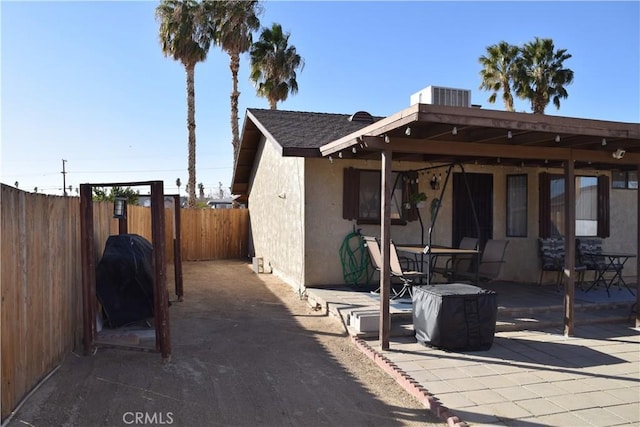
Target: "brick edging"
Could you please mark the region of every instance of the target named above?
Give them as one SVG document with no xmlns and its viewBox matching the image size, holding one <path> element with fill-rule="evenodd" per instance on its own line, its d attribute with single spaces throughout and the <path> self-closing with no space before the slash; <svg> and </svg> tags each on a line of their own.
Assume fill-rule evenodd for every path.
<svg viewBox="0 0 640 427">
<path fill-rule="evenodd" d="M 389 375 L 410 394 L 423 404 L 426 408 L 451 427 L 468 427 L 468 425 L 441 403 L 413 378 L 388 359 L 386 356 L 375 350 L 367 343 L 363 339 L 352 336 L 351 338 L 357 348 L 368 357 L 372 360 Z"/>
</svg>

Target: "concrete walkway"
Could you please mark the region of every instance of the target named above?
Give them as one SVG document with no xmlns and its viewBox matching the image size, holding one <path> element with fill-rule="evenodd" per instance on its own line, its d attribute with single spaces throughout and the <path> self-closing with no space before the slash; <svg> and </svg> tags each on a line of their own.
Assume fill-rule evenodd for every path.
<svg viewBox="0 0 640 427">
<path fill-rule="evenodd" d="M 382 351 L 376 334 L 353 334 L 357 346 L 442 419 L 451 425 L 532 426 L 601 426 L 640 425 L 640 331 L 631 327 L 631 321 L 621 321 L 614 312 L 615 323 L 577 324 L 574 337 L 565 337 L 559 327 L 541 327 L 535 313 L 549 316 L 548 311 L 541 307 L 529 315 L 529 324 L 536 330 L 512 330 L 508 327 L 496 333 L 491 350 L 472 352 L 449 352 L 417 344 L 411 328 L 394 328 L 389 350 Z M 319 289 L 307 289 L 311 303 L 325 305 L 341 322 L 349 323 L 347 316 L 355 306 L 362 312 L 376 307 L 365 303 L 372 297 L 364 293 Z M 509 326 L 508 315 L 518 316 L 516 309 L 503 307 L 500 323 Z M 599 311 L 596 304 L 585 311 L 601 315 L 608 310 L 616 310 L 616 304 L 605 305 Z M 396 302 L 390 311 L 402 319 L 402 304 Z"/>
</svg>

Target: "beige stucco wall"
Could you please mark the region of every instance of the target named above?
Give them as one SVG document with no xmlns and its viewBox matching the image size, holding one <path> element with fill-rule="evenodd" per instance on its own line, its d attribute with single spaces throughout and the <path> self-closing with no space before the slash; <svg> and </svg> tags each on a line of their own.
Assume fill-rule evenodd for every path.
<svg viewBox="0 0 640 427">
<path fill-rule="evenodd" d="M 357 225 L 355 221 L 342 220 L 342 185 L 343 169 L 351 166 L 364 169 L 380 169 L 380 161 L 333 160 L 333 164 L 326 159 L 306 159 L 307 199 L 306 286 L 341 284 L 343 280 L 339 249 L 345 236 L 352 231 L 354 226 L 361 229 L 363 234 L 380 235 L 379 225 Z M 499 168 L 475 165 L 464 165 L 467 173 L 493 173 L 493 239 L 509 239 L 506 260 L 501 273 L 501 279 L 528 282 L 537 282 L 540 270 L 538 251 L 538 174 L 544 171 L 562 174 L 562 170 L 552 170 L 533 167 L 503 167 Z M 611 237 L 603 241 L 606 249 L 637 253 L 636 241 L 638 200 L 636 191 L 611 189 Z M 528 182 L 528 198 L 527 237 L 506 237 L 506 176 L 512 174 L 526 174 Z M 445 191 L 432 238 L 434 244 L 451 245 L 452 228 L 452 185 L 450 181 Z M 420 227 L 417 221 L 404 226 L 391 225 L 391 237 L 395 242 L 420 243 Z M 421 210 L 426 232 L 430 218 L 429 206 L 432 199 L 440 196 L 440 190 L 432 190 L 427 183 L 433 172 L 427 172 L 420 176 L 420 191 L 424 191 L 428 196 L 426 207 Z M 428 166 L 423 163 L 395 162 L 393 166 L 393 171 L 419 169 Z M 634 275 L 636 270 L 634 261 L 629 261 L 624 275 Z M 584 175 L 598 175 L 598 171 L 584 171 Z M 553 275 L 545 275 L 545 282 L 554 281 Z M 436 171 L 444 180 L 446 169 Z"/>
<path fill-rule="evenodd" d="M 257 156 L 259 161 L 251 179 L 249 201 L 250 219 L 255 256 L 263 258 L 265 270 L 273 269 L 273 273 L 296 288 L 304 282 L 304 208 L 304 158 L 281 157 L 279 147 L 274 142 L 262 140 Z"/>
<path fill-rule="evenodd" d="M 637 223 L 639 205 L 638 194 L 638 190 L 620 189 L 611 189 L 611 234 L 610 238 L 604 240 L 603 247 L 607 250 L 615 252 L 633 253 L 638 254 L 637 242 L 638 222 Z M 624 276 L 635 276 L 637 269 L 637 260 L 631 257 L 625 265 L 624 270 Z"/>
<path fill-rule="evenodd" d="M 282 157 L 276 144 L 264 141 L 257 156 L 260 160 L 252 180 L 249 201 L 250 215 L 256 256 L 263 258 L 266 266 L 294 287 L 339 285 L 344 283 L 339 250 L 345 236 L 355 228 L 366 234 L 380 236 L 380 225 L 360 225 L 342 218 L 343 169 L 350 166 L 363 169 L 380 169 L 380 160 L 354 160 L 307 158 Z M 494 168 L 476 165 L 465 165 L 465 171 L 471 173 L 493 173 L 494 192 L 493 209 L 493 238 L 510 240 L 501 279 L 536 283 L 539 274 L 538 237 L 538 174 L 543 171 L 562 174 L 562 170 L 509 167 Z M 637 220 L 638 198 L 637 191 L 611 189 L 611 237 L 603 241 L 606 249 L 637 253 Z M 510 174 L 526 174 L 528 178 L 528 237 L 506 237 L 506 176 Z M 451 245 L 452 185 L 450 181 L 445 192 L 432 238 L 434 244 Z M 420 243 L 420 224 L 416 220 L 408 225 L 391 225 L 391 238 L 397 243 Z M 429 171 L 420 176 L 419 188 L 429 196 L 426 205 L 421 211 L 426 233 L 430 220 L 430 204 L 432 199 L 440 196 L 440 190 L 432 190 L 427 183 L 433 172 Z M 423 163 L 394 162 L 393 171 L 413 170 L 431 166 Z M 635 275 L 636 266 L 633 260 L 626 265 L 625 275 Z M 598 171 L 588 171 L 583 174 L 597 175 Z M 546 281 L 553 281 L 552 275 L 546 275 Z M 443 181 L 446 169 L 441 169 Z"/>
</svg>

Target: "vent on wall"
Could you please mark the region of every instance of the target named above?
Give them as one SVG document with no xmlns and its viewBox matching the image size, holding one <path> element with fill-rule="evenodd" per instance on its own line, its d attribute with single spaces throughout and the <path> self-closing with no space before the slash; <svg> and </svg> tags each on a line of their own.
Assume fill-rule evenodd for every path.
<svg viewBox="0 0 640 427">
<path fill-rule="evenodd" d="M 428 87 L 412 95 L 410 99 L 410 105 L 421 103 L 426 104 L 442 105 L 458 107 L 471 107 L 471 91 L 466 89 L 460 89 L 432 86 L 428 86 Z"/>
</svg>

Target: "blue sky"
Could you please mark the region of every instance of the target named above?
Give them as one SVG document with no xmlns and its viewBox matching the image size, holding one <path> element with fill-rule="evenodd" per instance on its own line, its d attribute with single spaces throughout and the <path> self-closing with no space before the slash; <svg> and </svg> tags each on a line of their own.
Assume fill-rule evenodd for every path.
<svg viewBox="0 0 640 427">
<path fill-rule="evenodd" d="M 62 194 L 62 159 L 66 159 L 66 185 L 75 189 L 82 183 L 94 183 L 163 180 L 166 193 L 176 193 L 176 177 L 187 183 L 187 143 L 185 73 L 181 64 L 163 56 L 157 39 L 158 24 L 153 16 L 157 1 L 57 2 L 1 1 L 1 152 L 2 182 L 29 191 Z M 299 93 L 278 106 L 282 110 L 346 113 L 365 110 L 375 115 L 389 115 L 409 106 L 410 95 L 430 85 L 472 89 L 472 102 L 488 109 L 504 110 L 502 103 L 488 104 L 489 93 L 479 90 L 479 58 L 488 46 L 503 40 L 519 46 L 537 37 L 553 39 L 557 49 L 566 49 L 573 57 L 564 63 L 575 72 L 574 84 L 568 86 L 569 98 L 562 101 L 560 111 L 550 104 L 546 114 L 626 122 L 640 122 L 640 2 L 385 2 L 265 1 L 261 22 L 264 27 L 278 21 L 291 35 L 290 41 L 305 60 L 305 69 L 298 74 Z M 229 106 L 231 83 L 227 54 L 212 48 L 206 61 L 196 66 L 197 182 L 204 184 L 206 194 L 230 187 L 232 176 L 232 155 Z M 244 55 L 239 76 L 241 124 L 247 108 L 269 108 L 266 100 L 257 97 L 248 77 L 249 59 Z M 526 103 L 516 103 L 517 111 L 531 111 Z"/>
</svg>

